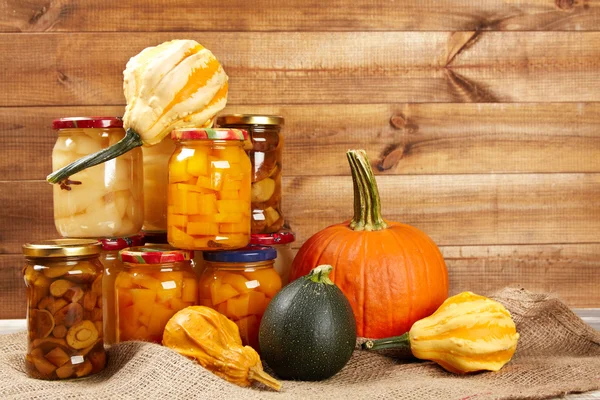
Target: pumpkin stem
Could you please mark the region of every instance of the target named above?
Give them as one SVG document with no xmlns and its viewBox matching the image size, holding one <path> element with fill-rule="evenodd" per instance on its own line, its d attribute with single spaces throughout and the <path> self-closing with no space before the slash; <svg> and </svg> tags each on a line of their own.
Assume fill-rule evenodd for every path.
<svg viewBox="0 0 600 400">
<path fill-rule="evenodd" d="M 329 285 L 333 285 L 334 284 L 329 277 L 329 274 L 332 272 L 333 268 L 331 265 L 320 265 L 310 271 L 310 273 L 305 278 L 317 283 L 321 283 Z"/>
<path fill-rule="evenodd" d="M 105 162 L 126 153 L 136 147 L 142 146 L 143 142 L 140 136 L 136 132 L 131 129 L 127 129 L 126 133 L 123 139 L 109 147 L 81 158 L 47 176 L 47 181 L 52 184 L 61 183 L 67 180 L 70 176 L 88 168 Z"/>
<path fill-rule="evenodd" d="M 410 343 L 409 336 L 408 332 L 400 336 L 393 337 L 375 340 L 369 340 L 362 344 L 362 349 L 372 351 L 388 349 L 410 349 Z"/>
<path fill-rule="evenodd" d="M 354 190 L 354 216 L 350 223 L 350 228 L 356 231 L 375 231 L 382 230 L 387 228 L 387 224 L 383 219 L 381 215 L 381 204 L 377 184 L 365 150 L 348 150 L 347 157 L 351 168 Z"/>
</svg>

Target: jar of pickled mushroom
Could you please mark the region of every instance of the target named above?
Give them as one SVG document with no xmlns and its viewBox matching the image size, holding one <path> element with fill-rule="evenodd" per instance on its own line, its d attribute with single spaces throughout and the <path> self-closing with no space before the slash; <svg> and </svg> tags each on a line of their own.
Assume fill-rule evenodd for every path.
<svg viewBox="0 0 600 400">
<path fill-rule="evenodd" d="M 258 333 L 261 320 L 266 308 L 270 301 L 281 288 L 282 284 L 280 277 L 274 268 L 274 263 L 277 253 L 274 248 L 262 246 L 249 246 L 243 249 L 217 252 L 204 252 L 205 268 L 199 283 L 200 305 L 211 307 L 235 322 L 238 327 L 244 345 L 248 345 L 259 351 Z"/>
<path fill-rule="evenodd" d="M 167 226 L 167 196 L 166 196 L 168 185 L 168 162 L 175 148 L 175 144 L 171 138 L 167 136 L 159 143 L 155 145 L 142 147 L 143 157 L 144 194 L 144 218 L 143 229 L 144 233 L 164 232 L 166 236 Z"/>
<path fill-rule="evenodd" d="M 243 141 L 248 138 L 246 131 L 234 129 L 223 129 L 196 128 L 192 129 L 179 129 L 172 132 L 172 138 L 178 143 L 169 163 L 168 215 L 167 219 L 169 243 L 174 247 L 195 250 L 237 249 L 247 245 L 250 237 L 250 186 L 251 163 L 243 148 Z"/>
<path fill-rule="evenodd" d="M 274 248 L 277 252 L 277 256 L 274 263 L 274 267 L 281 278 L 283 287 L 289 282 L 289 276 L 294 256 L 291 245 L 295 240 L 295 233 L 290 231 L 279 231 L 279 232 L 268 234 L 251 234 L 250 245 L 268 246 Z"/>
<path fill-rule="evenodd" d="M 103 292 L 102 298 L 103 320 L 103 336 L 105 346 L 110 346 L 116 342 L 116 327 L 115 323 L 116 317 L 115 291 L 114 286 L 116 276 L 122 269 L 122 264 L 118 256 L 118 252 L 123 249 L 134 246 L 139 246 L 143 244 L 143 235 L 135 235 L 133 236 L 118 238 L 101 239 L 102 249 L 100 260 L 104 268 L 102 284 Z"/>
<path fill-rule="evenodd" d="M 116 307 L 116 342 L 137 340 L 161 343 L 165 325 L 176 312 L 186 307 L 198 304 L 198 282 L 192 268 L 192 251 L 175 249 L 167 245 L 146 245 L 139 247 L 132 247 L 120 251 L 119 256 L 123 264 L 123 268 L 117 275 L 115 281 Z"/>
<path fill-rule="evenodd" d="M 281 209 L 281 181 L 283 138 L 281 134 L 281 128 L 284 123 L 284 118 L 280 116 L 240 114 L 218 116 L 217 123 L 220 127 L 234 128 L 247 130 L 252 143 L 252 149 L 248 151 L 252 166 L 252 187 L 251 191 L 252 213 L 252 233 L 273 233 L 279 231 L 285 223 Z"/>
<path fill-rule="evenodd" d="M 84 170 L 73 175 L 58 185 L 53 185 L 54 215 L 56 230 L 64 237 L 91 238 L 128 236 L 139 233 L 144 219 L 142 149 L 136 148 L 117 158 Z M 121 119 L 113 117 L 76 117 L 53 120 L 53 128 L 58 130 L 58 137 L 52 153 L 52 170 L 57 170 L 82 157 L 107 147 L 121 140 L 125 134 Z"/>
<path fill-rule="evenodd" d="M 23 271 L 26 285 L 27 297 L 28 347 L 26 358 L 26 369 L 30 377 L 52 380 L 82 377 L 102 371 L 106 363 L 106 355 L 103 344 L 102 280 L 103 268 L 99 260 L 101 245 L 98 241 L 87 239 L 58 239 L 25 244 L 22 249 L 26 260 Z"/>
</svg>

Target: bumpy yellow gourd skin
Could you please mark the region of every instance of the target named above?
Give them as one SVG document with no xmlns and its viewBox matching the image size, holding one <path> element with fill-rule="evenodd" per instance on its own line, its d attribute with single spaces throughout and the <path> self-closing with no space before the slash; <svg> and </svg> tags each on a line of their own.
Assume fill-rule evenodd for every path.
<svg viewBox="0 0 600 400">
<path fill-rule="evenodd" d="M 410 330 L 409 335 L 411 353 L 418 358 L 434 361 L 450 372 L 461 374 L 482 370 L 497 371 L 509 362 L 515 352 L 519 335 L 510 314 L 503 305 L 495 301 L 471 292 L 464 292 L 447 299 L 434 314 L 415 323 Z"/>
<path fill-rule="evenodd" d="M 262 364 L 259 356 L 255 350 L 248 346 L 243 346 L 237 325 L 226 317 L 211 308 L 202 306 L 190 306 L 176 313 L 167 323 L 163 336 L 163 345 L 172 349 L 185 356 L 196 360 L 205 368 L 229 382 L 245 387 L 250 386 L 253 381 L 258 381 L 276 390 L 280 390 L 281 384 L 263 371 Z"/>
</svg>

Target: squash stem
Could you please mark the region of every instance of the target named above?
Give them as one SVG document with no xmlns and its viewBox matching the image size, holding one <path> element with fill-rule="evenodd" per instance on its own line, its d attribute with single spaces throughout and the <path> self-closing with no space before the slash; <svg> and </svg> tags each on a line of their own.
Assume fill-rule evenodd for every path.
<svg viewBox="0 0 600 400">
<path fill-rule="evenodd" d="M 88 168 L 105 162 L 126 153 L 136 147 L 142 146 L 143 142 L 141 138 L 136 132 L 131 129 L 127 129 L 125 136 L 120 141 L 109 147 L 81 158 L 47 176 L 47 181 L 53 184 L 66 182 L 70 176 Z"/>
<path fill-rule="evenodd" d="M 351 168 L 354 190 L 354 216 L 350 223 L 350 228 L 356 231 L 375 231 L 382 230 L 387 228 L 387 224 L 383 219 L 381 215 L 381 207 L 380 198 L 376 181 L 365 150 L 348 150 L 347 157 Z"/>
<path fill-rule="evenodd" d="M 248 379 L 251 381 L 257 381 L 277 391 L 280 391 L 282 384 L 278 381 L 269 375 L 261 369 L 257 367 L 252 367 L 249 371 Z"/>
<path fill-rule="evenodd" d="M 331 265 L 319 265 L 310 271 L 306 278 L 314 282 L 332 285 L 334 284 L 329 277 L 329 274 L 332 272 L 333 268 Z"/>
<path fill-rule="evenodd" d="M 372 351 L 388 349 L 410 349 L 410 343 L 409 336 L 408 332 L 400 336 L 374 340 L 369 340 L 362 344 L 362 349 Z"/>
</svg>

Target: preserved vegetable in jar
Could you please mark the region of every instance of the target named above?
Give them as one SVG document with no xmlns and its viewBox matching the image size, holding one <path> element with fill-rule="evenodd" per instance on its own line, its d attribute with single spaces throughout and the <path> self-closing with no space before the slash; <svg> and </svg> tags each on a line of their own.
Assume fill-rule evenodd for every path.
<svg viewBox="0 0 600 400">
<path fill-rule="evenodd" d="M 281 231 L 270 234 L 251 234 L 250 245 L 268 246 L 273 247 L 277 252 L 277 257 L 274 263 L 274 267 L 281 278 L 283 287 L 289 282 L 289 277 L 294 256 L 290 245 L 295 241 L 295 233 L 290 231 Z"/>
<path fill-rule="evenodd" d="M 104 268 L 102 284 L 103 292 L 102 298 L 104 343 L 105 346 L 110 346 L 116 342 L 116 313 L 115 290 L 114 285 L 116 276 L 122 269 L 122 264 L 118 256 L 119 251 L 129 247 L 142 245 L 144 237 L 141 234 L 132 236 L 120 238 L 109 238 L 101 240 L 102 250 L 100 260 Z"/>
<path fill-rule="evenodd" d="M 23 271 L 27 294 L 28 349 L 26 356 L 26 369 L 30 377 L 52 380 L 82 377 L 99 372 L 106 366 L 106 355 L 103 344 L 102 280 L 103 268 L 99 260 L 101 246 L 98 241 L 87 239 L 58 239 L 25 244 L 23 250 L 26 260 Z"/>
<path fill-rule="evenodd" d="M 117 158 L 76 173 L 58 185 L 53 185 L 54 217 L 56 229 L 61 236 L 83 238 L 118 237 L 136 234 L 141 230 L 144 217 L 143 203 L 142 152 L 137 148 Z M 52 152 L 52 169 L 57 170 L 84 156 L 105 148 L 121 140 L 125 135 L 120 119 L 112 117 L 78 117 L 58 119 L 53 122 L 53 128 L 58 130 L 58 137 Z"/>
<path fill-rule="evenodd" d="M 234 128 L 247 130 L 251 140 L 252 146 L 248 152 L 252 165 L 252 187 L 251 192 L 252 214 L 252 234 L 277 232 L 283 227 L 284 219 L 281 209 L 281 184 L 283 137 L 281 133 L 281 127 L 284 123 L 284 119 L 279 116 L 240 114 L 218 116 L 217 123 L 220 127 Z"/>
<path fill-rule="evenodd" d="M 117 307 L 116 330 L 116 342 L 137 340 L 161 343 L 164 328 L 169 319 L 179 310 L 198 303 L 198 282 L 192 267 L 193 251 L 179 250 L 166 245 L 144 245 L 146 246 L 128 248 L 120 251 L 120 257 L 124 267 L 117 275 L 115 281 L 115 290 Z"/>
<path fill-rule="evenodd" d="M 258 331 L 263 314 L 270 301 L 282 287 L 281 279 L 274 267 L 274 261 L 277 255 L 276 250 L 270 247 L 260 246 L 250 246 L 246 248 L 232 251 L 204 252 L 205 268 L 199 281 L 200 305 L 211 307 L 235 322 L 238 327 L 244 345 L 249 345 L 259 352 L 258 337 Z"/>
<path fill-rule="evenodd" d="M 171 138 L 167 136 L 159 143 L 155 145 L 142 147 L 143 157 L 144 193 L 144 215 L 143 232 L 167 232 L 167 200 L 168 176 L 168 170 L 167 166 L 170 158 L 175 148 L 175 144 Z"/>
<path fill-rule="evenodd" d="M 250 180 L 251 166 L 250 161 L 243 149 L 243 142 L 247 137 L 247 132 L 239 130 L 202 128 L 204 129 L 182 129 L 173 131 L 172 137 L 178 144 L 169 162 L 168 217 L 168 241 L 173 247 L 196 250 L 235 249 L 247 246 L 250 236 Z"/>
</svg>

